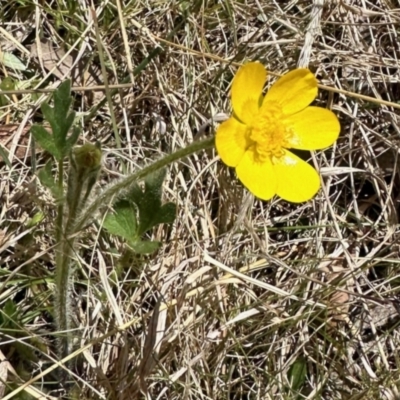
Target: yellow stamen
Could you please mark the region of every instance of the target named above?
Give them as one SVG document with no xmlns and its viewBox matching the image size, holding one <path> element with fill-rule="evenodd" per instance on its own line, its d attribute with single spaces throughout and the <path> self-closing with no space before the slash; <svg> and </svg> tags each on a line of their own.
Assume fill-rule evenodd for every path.
<svg viewBox="0 0 400 400">
<path fill-rule="evenodd" d="M 261 162 L 269 158 L 273 159 L 282 157 L 284 154 L 284 148 L 290 148 L 291 139 L 293 138 L 293 131 L 289 124 L 279 105 L 268 105 L 268 107 L 262 107 L 259 111 L 258 115 L 254 118 L 254 121 L 250 127 L 249 137 L 252 142 L 255 149 L 255 152 Z"/>
</svg>

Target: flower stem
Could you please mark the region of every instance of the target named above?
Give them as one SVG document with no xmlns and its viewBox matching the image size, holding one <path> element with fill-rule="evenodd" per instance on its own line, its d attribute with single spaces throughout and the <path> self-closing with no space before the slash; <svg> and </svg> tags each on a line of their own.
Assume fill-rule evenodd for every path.
<svg viewBox="0 0 400 400">
<path fill-rule="evenodd" d="M 100 149 L 93 145 L 87 144 L 73 150 L 70 155 L 70 161 L 66 200 L 68 212 L 65 225 L 58 243 L 58 254 L 55 277 L 56 287 L 55 316 L 58 330 L 62 332 L 59 342 L 59 349 L 61 358 L 67 357 L 71 350 L 71 318 L 70 301 L 71 279 L 71 261 L 74 248 L 74 239 L 71 237 L 76 219 L 82 207 L 83 200 L 82 195 L 85 186 L 88 195 L 96 180 L 98 171 L 100 167 L 101 154 Z M 89 186 L 86 184 L 89 180 Z"/>
<path fill-rule="evenodd" d="M 64 208 L 63 201 L 60 200 L 57 211 L 56 226 L 56 242 L 59 243 L 61 242 L 63 227 L 63 220 Z M 61 161 L 58 161 L 58 184 L 59 192 L 62 194 L 64 181 L 63 178 L 64 171 L 63 160 L 59 160 Z"/>
<path fill-rule="evenodd" d="M 69 299 L 71 287 L 71 259 L 74 247 L 74 239 L 69 238 L 72 233 L 72 228 L 79 210 L 82 191 L 84 182 L 81 176 L 78 175 L 74 183 L 73 190 L 74 194 L 68 208 L 68 216 L 64 232 L 64 236 L 60 246 L 62 253 L 56 269 L 56 286 L 57 290 L 56 294 L 55 313 L 57 325 L 57 329 L 62 332 L 60 340 L 60 354 L 62 358 L 66 357 L 71 350 L 70 335 L 71 326 L 70 322 L 71 318 L 70 303 Z M 72 190 L 71 185 L 68 190 Z"/>
<path fill-rule="evenodd" d="M 140 170 L 135 172 L 112 185 L 105 190 L 94 200 L 87 206 L 78 219 L 71 233 L 75 233 L 81 230 L 98 209 L 103 206 L 108 204 L 112 199 L 112 198 L 128 188 L 136 182 L 144 178 L 148 175 L 176 161 L 199 151 L 214 147 L 214 137 L 203 140 L 194 142 L 186 147 L 164 157 L 147 166 Z"/>
</svg>

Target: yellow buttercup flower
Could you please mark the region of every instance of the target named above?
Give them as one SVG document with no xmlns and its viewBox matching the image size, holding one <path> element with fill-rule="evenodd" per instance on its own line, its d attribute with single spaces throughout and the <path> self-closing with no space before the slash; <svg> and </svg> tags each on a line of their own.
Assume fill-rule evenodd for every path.
<svg viewBox="0 0 400 400">
<path fill-rule="evenodd" d="M 263 65 L 258 62 L 251 62 L 241 67 L 234 78 L 231 93 L 234 115 L 219 126 L 216 135 L 216 148 L 223 162 L 231 167 L 235 167 L 239 180 L 256 196 L 264 200 L 270 200 L 275 194 L 285 200 L 298 203 L 309 200 L 316 194 L 320 187 L 320 177 L 313 167 L 287 149 L 316 150 L 325 148 L 335 143 L 340 131 L 340 124 L 334 113 L 326 109 L 308 105 L 316 98 L 318 89 L 316 77 L 307 69 L 296 69 L 281 77 L 263 97 L 262 92 L 267 73 Z"/>
</svg>

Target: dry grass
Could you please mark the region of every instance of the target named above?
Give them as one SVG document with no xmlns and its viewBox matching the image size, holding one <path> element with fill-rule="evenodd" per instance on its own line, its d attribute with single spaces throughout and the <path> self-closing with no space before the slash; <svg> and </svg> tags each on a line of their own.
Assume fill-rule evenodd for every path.
<svg viewBox="0 0 400 400">
<path fill-rule="evenodd" d="M 323 85 L 352 93 L 321 89 L 317 104 L 334 109 L 341 121 L 342 135 L 332 150 L 312 155 L 312 161 L 324 175 L 323 191 L 311 202 L 296 206 L 277 199 L 267 203 L 253 199 L 212 152 L 199 154 L 171 167 L 165 186 L 165 198 L 178 204 L 176 224 L 153 231 L 166 245 L 152 258 L 131 257 L 121 243 L 94 225 L 83 235 L 77 261 L 73 302 L 76 331 L 75 375 L 70 376 L 82 388 L 70 398 L 95 399 L 313 399 L 399 399 L 399 310 L 398 237 L 398 200 L 400 193 L 398 158 L 399 130 L 398 126 L 400 9 L 394 0 L 190 1 L 96 1 L 97 23 L 85 1 L 60 0 L 35 3 L 22 0 L 0 4 L 0 14 L 4 23 L 0 30 L 1 50 L 18 56 L 29 68 L 23 72 L 4 65 L 0 74 L 14 77 L 19 89 L 54 86 L 64 77 L 75 77 L 75 86 L 129 83 L 131 87 L 112 92 L 100 108 L 104 92 L 76 92 L 75 110 L 80 112 L 85 141 L 101 141 L 106 155 L 100 186 L 198 138 L 214 132 L 213 116 L 230 112 L 229 85 L 238 63 L 258 59 L 277 75 L 299 66 L 309 66 Z M 51 232 L 55 209 L 48 194 L 36 181 L 34 171 L 44 165 L 49 156 L 32 147 L 28 134 L 29 126 L 41 118 L 38 106 L 47 95 L 11 94 L 0 110 L 0 141 L 9 158 L 0 164 L 0 305 L 0 375 L 6 382 L 8 398 L 22 399 L 51 399 L 60 395 L 55 373 L 56 352 L 51 304 L 54 258 Z M 37 46 L 42 39 L 60 51 L 51 59 Z M 73 63 L 79 65 L 83 80 L 73 70 Z M 356 94 L 370 96 L 372 100 L 358 98 Z M 36 43 L 36 57 L 29 56 Z"/>
</svg>

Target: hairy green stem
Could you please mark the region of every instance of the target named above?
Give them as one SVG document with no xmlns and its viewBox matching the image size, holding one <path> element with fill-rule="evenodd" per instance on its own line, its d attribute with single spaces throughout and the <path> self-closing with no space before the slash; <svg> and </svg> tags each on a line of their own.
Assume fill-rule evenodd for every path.
<svg viewBox="0 0 400 400">
<path fill-rule="evenodd" d="M 64 330 L 60 327 L 67 325 L 62 321 L 65 314 L 64 309 L 68 306 L 63 304 L 64 293 L 62 293 L 64 287 L 68 287 L 63 280 L 64 278 L 62 272 L 65 259 L 64 254 L 64 247 L 62 239 L 63 232 L 64 212 L 64 202 L 60 199 L 58 199 L 59 203 L 57 210 L 57 215 L 55 224 L 56 234 L 56 272 L 55 276 L 56 282 L 56 290 L 54 308 L 55 318 L 58 331 L 59 330 Z M 58 183 L 59 193 L 63 193 L 63 187 L 64 181 L 63 177 L 64 173 L 64 167 L 63 160 L 58 160 Z M 61 338 L 59 342 L 63 342 Z"/>
<path fill-rule="evenodd" d="M 109 204 L 112 198 L 128 188 L 137 181 L 141 180 L 150 174 L 180 159 L 202 150 L 214 147 L 214 137 L 199 141 L 197 141 L 192 143 L 186 147 L 164 157 L 147 166 L 140 170 L 135 172 L 110 186 L 101 193 L 86 207 L 74 226 L 73 233 L 80 231 L 90 219 L 98 209 L 105 205 Z"/>
<path fill-rule="evenodd" d="M 70 299 L 71 263 L 74 241 L 69 238 L 72 233 L 72 229 L 80 208 L 80 202 L 85 180 L 85 176 L 81 173 L 77 172 L 75 168 L 71 167 L 69 173 L 67 198 L 68 208 L 68 218 L 63 232 L 63 236 L 60 242 L 59 249 L 60 255 L 57 262 L 55 278 L 56 282 L 56 290 L 55 313 L 57 328 L 58 331 L 62 332 L 59 341 L 60 346 L 59 350 L 61 359 L 65 357 L 71 352 L 71 342 L 70 338 L 71 322 Z M 71 164 L 74 162 L 70 160 Z"/>
<path fill-rule="evenodd" d="M 56 269 L 55 279 L 56 277 L 56 291 L 55 312 L 55 317 L 57 329 L 60 333 L 59 345 L 60 343 L 59 354 L 62 359 L 70 353 L 70 342 L 69 338 L 70 334 L 70 305 L 69 301 L 70 283 L 71 274 L 70 271 L 70 259 L 72 251 L 72 245 L 65 240 L 66 244 L 62 245 L 62 255 Z"/>
<path fill-rule="evenodd" d="M 63 216 L 64 208 L 63 203 L 64 202 L 60 201 L 57 211 L 56 228 L 56 243 L 60 243 L 62 237 L 63 221 Z M 63 175 L 64 173 L 63 160 L 58 161 L 58 183 L 59 193 L 63 193 L 63 186 L 64 182 Z"/>
</svg>

